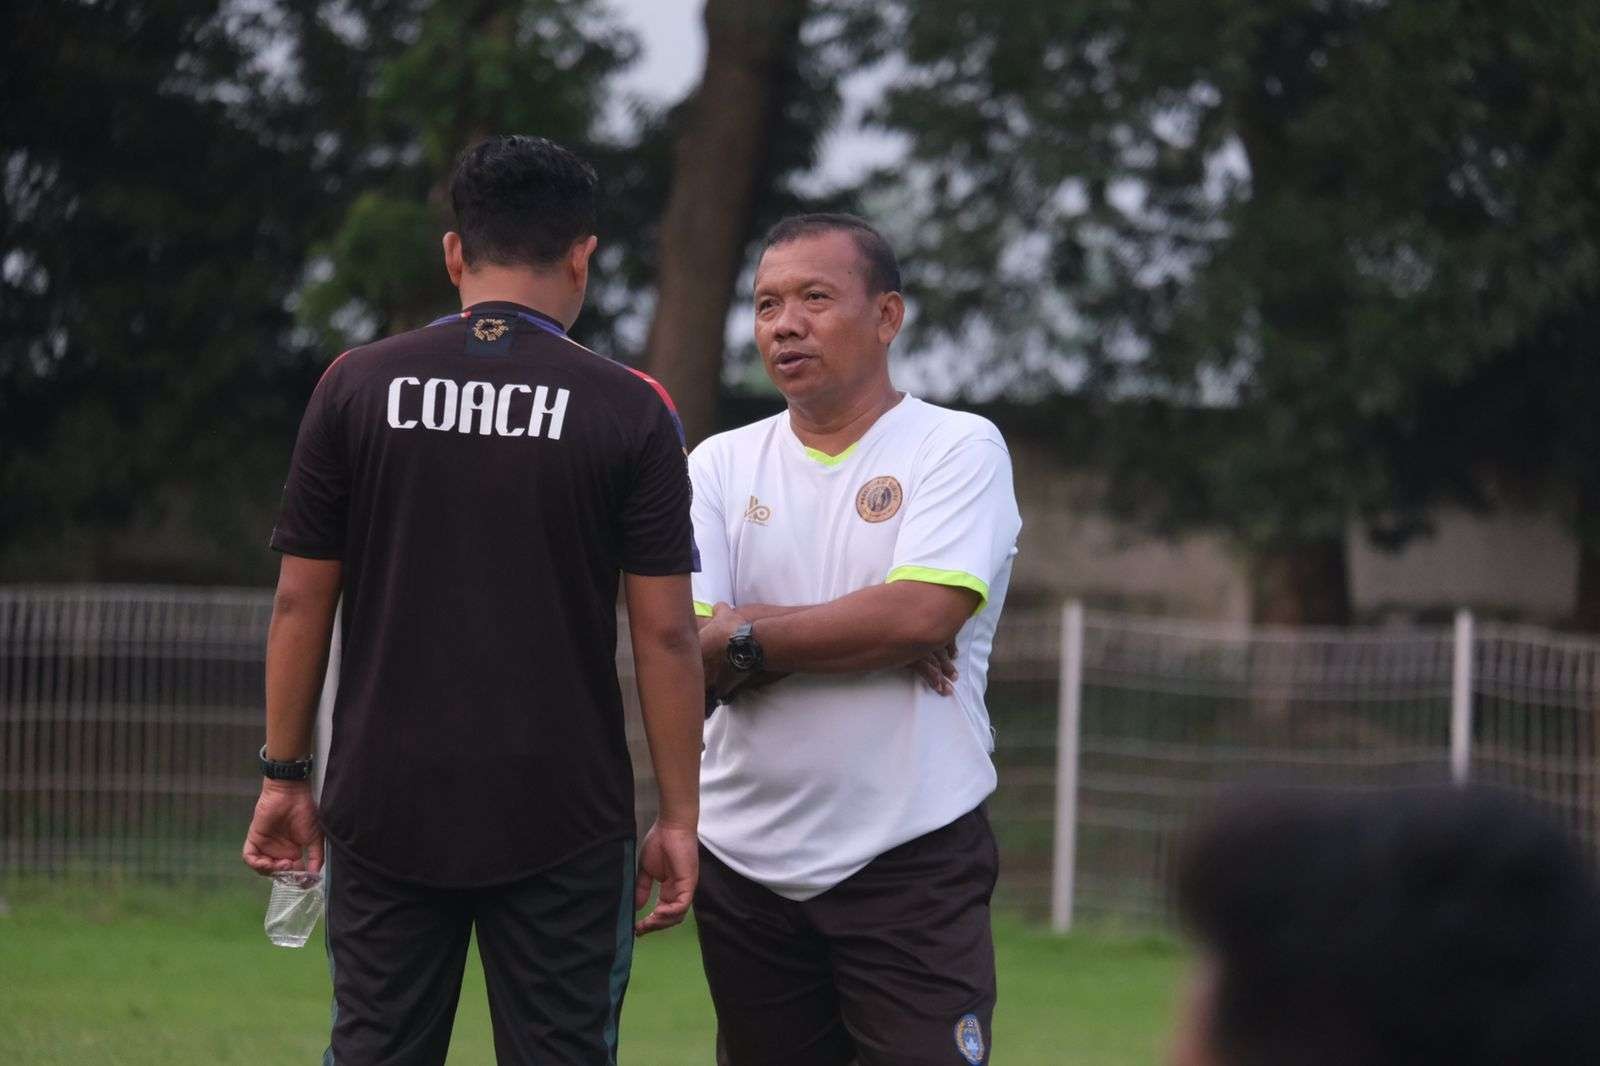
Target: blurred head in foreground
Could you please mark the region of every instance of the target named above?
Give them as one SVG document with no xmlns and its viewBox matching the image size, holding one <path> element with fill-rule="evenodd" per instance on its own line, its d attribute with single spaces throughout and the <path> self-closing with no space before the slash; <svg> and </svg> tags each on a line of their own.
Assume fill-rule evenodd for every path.
<svg viewBox="0 0 1600 1066">
<path fill-rule="evenodd" d="M 768 375 L 792 407 L 824 423 L 857 406 L 866 398 L 892 391 L 888 368 L 888 350 L 904 322 L 905 304 L 899 292 L 901 280 L 897 259 L 885 238 L 866 221 L 845 214 L 807 214 L 783 219 L 768 233 L 755 275 L 755 339 Z"/>
<path fill-rule="evenodd" d="M 461 153 L 449 187 L 456 227 L 442 238 L 446 271 L 469 305 L 478 292 L 535 291 L 545 310 L 570 326 L 580 313 L 587 285 L 589 260 L 595 248 L 598 177 L 591 165 L 566 148 L 541 136 L 503 135 L 482 140 Z"/>
<path fill-rule="evenodd" d="M 1261 791 L 1235 796 L 1191 841 L 1179 875 L 1179 915 L 1203 951 L 1183 1009 L 1173 1066 L 1558 1066 L 1600 1063 L 1600 890 L 1577 848 L 1559 828 L 1504 795 L 1484 790 L 1430 789 L 1361 794 Z"/>
</svg>

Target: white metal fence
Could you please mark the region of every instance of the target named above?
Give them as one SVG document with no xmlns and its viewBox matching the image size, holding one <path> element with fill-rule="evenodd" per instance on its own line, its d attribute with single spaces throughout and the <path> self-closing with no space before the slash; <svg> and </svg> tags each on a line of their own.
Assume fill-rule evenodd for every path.
<svg viewBox="0 0 1600 1066">
<path fill-rule="evenodd" d="M 1534 629 L 1477 624 L 1463 611 L 1453 627 L 1349 630 L 1247 628 L 1153 620 L 1088 611 L 1069 604 L 1062 626 L 1058 810 L 1050 919 L 1057 929 L 1069 928 L 1076 914 L 1140 925 L 1166 924 L 1176 840 L 1187 823 L 1224 784 L 1265 778 L 1281 783 L 1361 788 L 1469 779 L 1509 787 L 1543 806 L 1594 850 L 1597 843 L 1596 737 L 1600 714 L 1600 641 L 1565 637 Z"/>
<path fill-rule="evenodd" d="M 0 588 L 0 873 L 124 872 L 134 876 L 193 876 L 232 872 L 259 778 L 250 765 L 262 733 L 261 698 L 266 627 L 270 616 L 270 594 L 255 591 L 201 591 L 132 587 Z"/>
<path fill-rule="evenodd" d="M 1001 784 L 990 810 L 1004 852 L 1000 903 L 1066 927 L 1075 916 L 1136 926 L 1165 924 L 1175 840 L 1220 785 L 1266 774 L 1299 782 L 1366 787 L 1470 777 L 1515 788 L 1561 816 L 1593 848 L 1600 848 L 1600 786 L 1596 766 L 1600 704 L 1600 642 L 1458 619 L 1455 627 L 1361 630 L 1256 629 L 1068 609 L 1008 610 L 997 639 L 989 691 Z M 237 849 L 258 787 L 253 757 L 261 736 L 261 678 L 271 594 L 253 590 L 206 591 L 127 587 L 0 588 L 0 874 L 83 874 L 212 879 L 238 873 Z M 620 659 L 638 770 L 641 822 L 650 817 L 652 793 L 625 653 Z"/>
</svg>

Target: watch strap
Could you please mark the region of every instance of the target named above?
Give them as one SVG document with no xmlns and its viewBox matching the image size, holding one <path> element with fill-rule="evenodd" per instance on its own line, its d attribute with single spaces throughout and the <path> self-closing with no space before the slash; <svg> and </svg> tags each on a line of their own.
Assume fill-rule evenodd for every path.
<svg viewBox="0 0 1600 1066">
<path fill-rule="evenodd" d="M 306 781 L 312 776 L 315 760 L 314 755 L 308 755 L 298 760 L 284 761 L 269 759 L 266 754 L 266 747 L 264 743 L 257 755 L 263 777 L 273 780 L 292 781 Z"/>
</svg>

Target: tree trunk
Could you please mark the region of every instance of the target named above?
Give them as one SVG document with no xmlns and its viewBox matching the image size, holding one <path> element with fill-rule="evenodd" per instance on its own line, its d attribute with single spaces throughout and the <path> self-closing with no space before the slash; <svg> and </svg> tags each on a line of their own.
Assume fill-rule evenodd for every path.
<svg viewBox="0 0 1600 1066">
<path fill-rule="evenodd" d="M 708 0 L 704 15 L 708 44 L 702 81 L 685 109 L 674 147 L 671 190 L 663 218 L 658 259 L 658 300 L 646 344 L 646 366 L 674 396 L 691 445 L 706 437 L 714 428 L 729 309 L 760 186 L 768 171 L 770 136 L 784 102 L 779 85 L 796 48 L 806 0 Z"/>
<path fill-rule="evenodd" d="M 1333 539 L 1262 549 L 1255 557 L 1253 571 L 1253 621 L 1263 624 L 1306 625 L 1341 625 L 1349 623 L 1351 614 L 1344 538 Z"/>
<path fill-rule="evenodd" d="M 1345 625 L 1351 620 L 1345 537 L 1335 536 L 1320 540 L 1284 541 L 1258 549 L 1252 561 L 1252 618 L 1256 624 L 1309 625 Z M 1265 88 L 1283 60 L 1286 43 L 1281 34 L 1296 27 L 1319 36 L 1328 30 L 1315 24 L 1326 21 L 1324 15 L 1308 15 L 1302 19 L 1290 19 L 1260 37 L 1250 56 L 1251 75 L 1236 117 L 1237 131 L 1248 158 L 1252 196 L 1263 195 L 1296 180 L 1291 146 L 1287 140 L 1285 104 Z M 1291 336 L 1311 334 L 1336 339 L 1341 333 L 1322 322 L 1311 322 L 1297 295 L 1280 293 L 1260 300 L 1255 310 L 1273 333 Z M 1325 311 L 1324 318 L 1337 320 L 1337 314 Z"/>
</svg>

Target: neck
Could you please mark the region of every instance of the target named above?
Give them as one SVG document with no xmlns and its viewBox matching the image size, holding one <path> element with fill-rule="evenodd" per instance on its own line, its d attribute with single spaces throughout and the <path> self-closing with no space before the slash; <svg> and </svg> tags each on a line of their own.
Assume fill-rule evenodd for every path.
<svg viewBox="0 0 1600 1066">
<path fill-rule="evenodd" d="M 831 455 L 837 455 L 860 439 L 880 417 L 899 403 L 904 397 L 886 376 L 869 390 L 851 397 L 848 401 L 834 405 L 806 405 L 791 403 L 789 409 L 791 428 L 804 445 Z"/>
<path fill-rule="evenodd" d="M 458 287 L 463 308 L 485 302 L 512 302 L 537 310 L 556 319 L 565 328 L 570 329 L 576 319 L 581 300 L 575 300 L 570 283 L 549 273 L 538 273 L 525 269 L 485 266 L 462 272 Z"/>
</svg>

